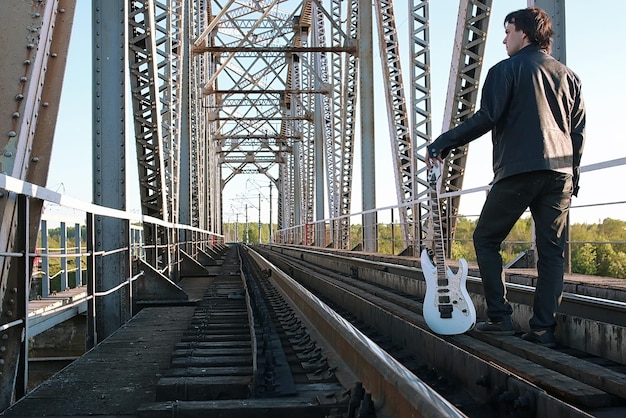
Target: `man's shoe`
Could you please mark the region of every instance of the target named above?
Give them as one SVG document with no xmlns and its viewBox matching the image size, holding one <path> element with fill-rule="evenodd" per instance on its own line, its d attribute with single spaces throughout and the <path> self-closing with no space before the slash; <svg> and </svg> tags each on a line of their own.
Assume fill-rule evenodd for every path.
<svg viewBox="0 0 626 418">
<path fill-rule="evenodd" d="M 527 341 L 532 342 L 545 347 L 551 348 L 556 346 L 556 343 L 553 332 L 550 330 L 532 330 L 522 335 L 522 338 Z"/>
<path fill-rule="evenodd" d="M 477 323 L 475 329 L 480 332 L 492 334 L 497 335 L 514 335 L 515 329 L 510 317 L 506 317 L 499 321 L 490 321 L 492 320 Z"/>
</svg>

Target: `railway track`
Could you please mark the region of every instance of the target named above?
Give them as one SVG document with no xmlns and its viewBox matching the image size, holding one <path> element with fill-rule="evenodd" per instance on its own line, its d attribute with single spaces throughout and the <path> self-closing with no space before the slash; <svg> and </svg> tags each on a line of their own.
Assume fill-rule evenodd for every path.
<svg viewBox="0 0 626 418">
<path fill-rule="evenodd" d="M 373 255 L 342 253 L 276 245 L 251 247 L 235 246 L 222 248 L 195 276 L 184 277 L 181 282 L 190 300 L 147 306 L 123 327 L 2 413 L 7 416 L 84 416 L 95 413 L 108 416 L 151 417 L 266 417 L 331 418 L 480 417 L 623 417 L 626 411 L 624 340 L 624 310 L 619 301 L 603 301 L 590 291 L 585 295 L 564 295 L 567 309 L 579 314 L 564 313 L 559 316 L 558 348 L 550 349 L 526 342 L 518 336 L 498 337 L 473 332 L 445 337 L 431 333 L 420 313 L 425 286 L 419 267 L 369 257 Z M 523 303 L 532 290 L 517 282 L 511 289 L 516 321 L 521 330 L 530 309 Z M 483 309 L 480 293 L 471 293 L 479 314 Z M 69 390 L 79 396 L 65 396 Z M 578 337 L 584 331 L 590 338 Z"/>
<path fill-rule="evenodd" d="M 156 402 L 142 405 L 139 409 L 139 416 L 148 417 L 224 416 L 245 418 L 262 416 L 316 418 L 339 416 L 350 409 L 366 409 L 367 401 L 354 405 L 349 392 L 339 381 L 334 371 L 339 362 L 329 360 L 293 310 L 260 269 L 250 261 L 248 255 L 239 251 L 239 246 L 232 246 L 225 255 L 219 273 L 213 277 L 202 299 L 198 302 L 188 328 L 181 341 L 176 345 L 171 357 L 171 367 L 157 383 Z"/>
<path fill-rule="evenodd" d="M 560 315 L 560 326 L 566 332 L 557 335 L 559 344 L 554 350 L 529 343 L 518 337 L 531 309 L 525 304 L 533 290 L 527 286 L 513 285 L 511 291 L 520 331 L 516 336 L 503 337 L 487 335 L 476 332 L 453 336 L 437 336 L 429 330 L 420 313 L 425 286 L 418 269 L 306 249 L 275 246 L 254 248 L 274 266 L 295 279 L 369 336 L 400 362 L 414 375 L 445 398 L 462 414 L 470 416 L 623 416 L 626 412 L 626 369 L 621 341 L 624 331 L 623 322 L 626 311 L 623 303 L 576 295 L 565 295 L 565 304 L 568 311 L 587 313 L 590 318 Z M 596 342 L 579 337 L 593 327 Z M 479 308 L 485 304 L 477 293 L 471 296 Z M 611 322 L 598 322 L 598 317 L 611 318 Z"/>
</svg>

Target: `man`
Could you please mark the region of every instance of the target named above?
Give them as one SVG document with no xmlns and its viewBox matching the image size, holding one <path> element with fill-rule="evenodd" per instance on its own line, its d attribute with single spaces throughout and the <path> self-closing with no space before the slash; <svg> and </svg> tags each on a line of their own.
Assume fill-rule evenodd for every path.
<svg viewBox="0 0 626 418">
<path fill-rule="evenodd" d="M 568 68 L 549 55 L 553 32 L 550 18 L 542 9 L 528 8 L 512 12 L 504 19 L 505 33 L 504 43 L 509 57 L 489 69 L 482 92 L 480 110 L 461 124 L 440 136 L 427 147 L 426 164 L 429 169 L 435 161 L 442 161 L 452 149 L 464 145 L 492 130 L 494 178 L 475 230 L 473 239 L 487 305 L 488 321 L 477 323 L 477 331 L 513 336 L 515 328 L 511 319 L 512 308 L 507 300 L 500 248 L 501 244 L 525 210 L 530 208 L 536 227 L 537 264 L 538 276 L 529 331 L 522 338 L 549 347 L 555 346 L 556 312 L 562 296 L 564 267 L 565 227 L 572 195 L 577 196 L 581 157 L 585 135 L 585 111 L 579 78 Z"/>
</svg>

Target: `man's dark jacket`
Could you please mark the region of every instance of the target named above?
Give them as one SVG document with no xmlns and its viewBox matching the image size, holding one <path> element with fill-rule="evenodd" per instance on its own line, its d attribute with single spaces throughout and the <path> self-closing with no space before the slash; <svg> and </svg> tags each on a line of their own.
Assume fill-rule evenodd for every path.
<svg viewBox="0 0 626 418">
<path fill-rule="evenodd" d="M 480 110 L 458 126 L 440 135 L 428 148 L 430 157 L 437 157 L 440 153 L 443 159 L 452 149 L 466 144 L 492 130 L 494 183 L 509 176 L 531 171 L 548 170 L 573 174 L 574 195 L 577 194 L 581 158 L 585 136 L 585 110 L 580 81 L 576 74 L 536 45 L 528 45 L 509 58 L 500 62 L 489 70 L 482 92 Z"/>
</svg>

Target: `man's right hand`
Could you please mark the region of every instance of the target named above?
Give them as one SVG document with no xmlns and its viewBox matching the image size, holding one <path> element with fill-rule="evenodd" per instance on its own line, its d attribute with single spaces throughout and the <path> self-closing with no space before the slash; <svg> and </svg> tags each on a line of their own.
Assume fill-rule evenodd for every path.
<svg viewBox="0 0 626 418">
<path fill-rule="evenodd" d="M 443 163 L 443 158 L 442 160 L 440 153 L 437 151 L 435 149 L 431 156 L 431 149 L 427 147 L 426 151 L 425 160 L 426 165 L 428 169 L 432 169 L 430 168 L 435 164 Z"/>
</svg>

